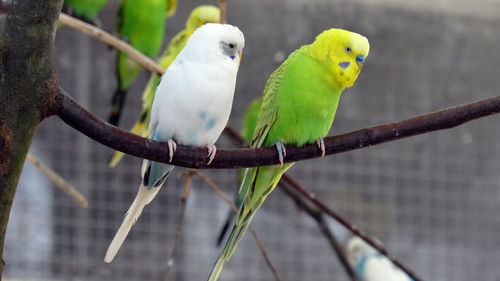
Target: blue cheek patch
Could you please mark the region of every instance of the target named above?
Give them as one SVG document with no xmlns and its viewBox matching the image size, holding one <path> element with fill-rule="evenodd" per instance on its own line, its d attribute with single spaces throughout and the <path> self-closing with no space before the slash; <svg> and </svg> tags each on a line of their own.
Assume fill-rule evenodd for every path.
<svg viewBox="0 0 500 281">
<path fill-rule="evenodd" d="M 229 57 L 232 59 L 233 61 L 236 57 L 233 55 Z"/>
<path fill-rule="evenodd" d="M 342 62 L 341 61 L 338 65 L 343 69 L 346 69 L 350 64 L 350 62 L 346 61 Z"/>
</svg>

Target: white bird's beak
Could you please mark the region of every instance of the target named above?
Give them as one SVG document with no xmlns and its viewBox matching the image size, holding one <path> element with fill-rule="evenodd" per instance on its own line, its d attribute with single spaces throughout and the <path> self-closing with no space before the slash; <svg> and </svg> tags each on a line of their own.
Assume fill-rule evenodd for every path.
<svg viewBox="0 0 500 281">
<path fill-rule="evenodd" d="M 242 54 L 242 49 L 241 49 L 239 50 L 238 51 L 239 59 L 241 62 Z"/>
</svg>

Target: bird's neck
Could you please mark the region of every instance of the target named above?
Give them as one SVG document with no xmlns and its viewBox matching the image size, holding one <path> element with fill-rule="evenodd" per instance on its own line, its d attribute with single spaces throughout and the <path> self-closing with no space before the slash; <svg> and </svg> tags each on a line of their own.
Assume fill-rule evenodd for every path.
<svg viewBox="0 0 500 281">
<path fill-rule="evenodd" d="M 331 60 L 327 53 L 323 50 L 317 50 L 318 48 L 313 47 L 311 43 L 311 45 L 306 45 L 299 49 L 299 51 L 310 57 L 319 63 L 323 68 L 325 72 L 325 78 L 331 86 L 335 89 L 340 93 L 348 86 L 342 76 L 335 62 Z"/>
</svg>

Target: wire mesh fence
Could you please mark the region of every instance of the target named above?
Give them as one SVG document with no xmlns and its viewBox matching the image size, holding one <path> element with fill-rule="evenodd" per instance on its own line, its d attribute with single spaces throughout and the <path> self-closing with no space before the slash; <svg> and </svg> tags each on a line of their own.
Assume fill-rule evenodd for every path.
<svg viewBox="0 0 500 281">
<path fill-rule="evenodd" d="M 499 280 L 500 244 L 500 173 L 500 144 L 499 116 L 495 116 L 465 124 L 457 128 L 314 160 L 301 161 L 289 173 L 321 199 L 369 234 L 382 241 L 391 254 L 406 264 L 425 280 Z M 251 100 L 259 95 L 269 74 L 279 65 L 281 56 L 312 40 L 316 34 L 329 27 L 343 27 L 364 34 L 370 39 L 371 51 L 356 85 L 343 95 L 331 135 L 391 121 L 498 94 L 500 84 L 498 77 L 500 18 L 474 11 L 460 15 L 446 10 L 459 2 L 447 1 L 438 12 L 380 4 L 366 4 L 361 1 L 258 1 L 252 2 L 236 0 L 229 3 L 228 21 L 240 27 L 246 36 L 246 45 L 240 71 L 230 124 L 239 128 L 245 108 Z M 112 151 L 71 129 L 55 116 L 40 124 L 31 151 L 82 191 L 89 201 L 88 209 L 82 208 L 57 189 L 34 168 L 26 163 L 18 189 L 9 225 L 5 254 L 7 278 L 27 280 L 161 280 L 165 272 L 180 212 L 183 181 L 174 173 L 151 204 L 147 206 L 112 264 L 103 263 L 104 253 L 137 191 L 140 181 L 140 159 L 128 156 L 113 170 L 106 165 Z M 278 188 L 268 199 L 252 222 L 282 280 L 348 280 L 337 259 L 313 220 Z M 62 86 L 81 104 L 99 116 L 106 117 L 107 103 L 114 89 L 114 52 L 99 42 L 67 28 L 60 28 L 56 40 L 56 65 Z M 206 280 L 218 252 L 214 243 L 229 207 L 203 182 L 195 177 L 188 201 L 178 255 L 168 280 Z M 274 280 L 251 236 L 247 233 L 230 262 L 225 266 L 221 280 Z M 141 91 L 148 75 L 142 74 L 129 93 L 121 127 L 129 128 L 138 117 Z M 237 170 L 204 170 L 205 174 L 231 197 L 237 184 Z M 167 22 L 167 39 L 183 27 L 183 21 L 196 1 L 180 1 L 177 15 Z M 116 3 L 111 3 L 101 14 L 104 28 L 112 30 Z M 331 222 L 341 241 L 346 240 L 346 230 Z M 227 138 L 221 137 L 217 147 L 225 148 L 233 146 Z M 500 9 L 500 3 L 492 0 L 492 7 Z"/>
</svg>

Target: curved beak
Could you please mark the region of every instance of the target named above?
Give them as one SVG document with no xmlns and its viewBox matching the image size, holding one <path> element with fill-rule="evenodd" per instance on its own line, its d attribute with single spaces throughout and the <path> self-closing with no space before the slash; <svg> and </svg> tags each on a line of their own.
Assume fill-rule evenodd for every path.
<svg viewBox="0 0 500 281">
<path fill-rule="evenodd" d="M 364 62 L 365 58 L 363 55 L 360 55 L 356 56 L 356 61 L 358 64 L 362 64 Z"/>
<path fill-rule="evenodd" d="M 242 55 L 242 49 L 239 49 L 238 52 L 240 62 L 241 61 Z"/>
</svg>

